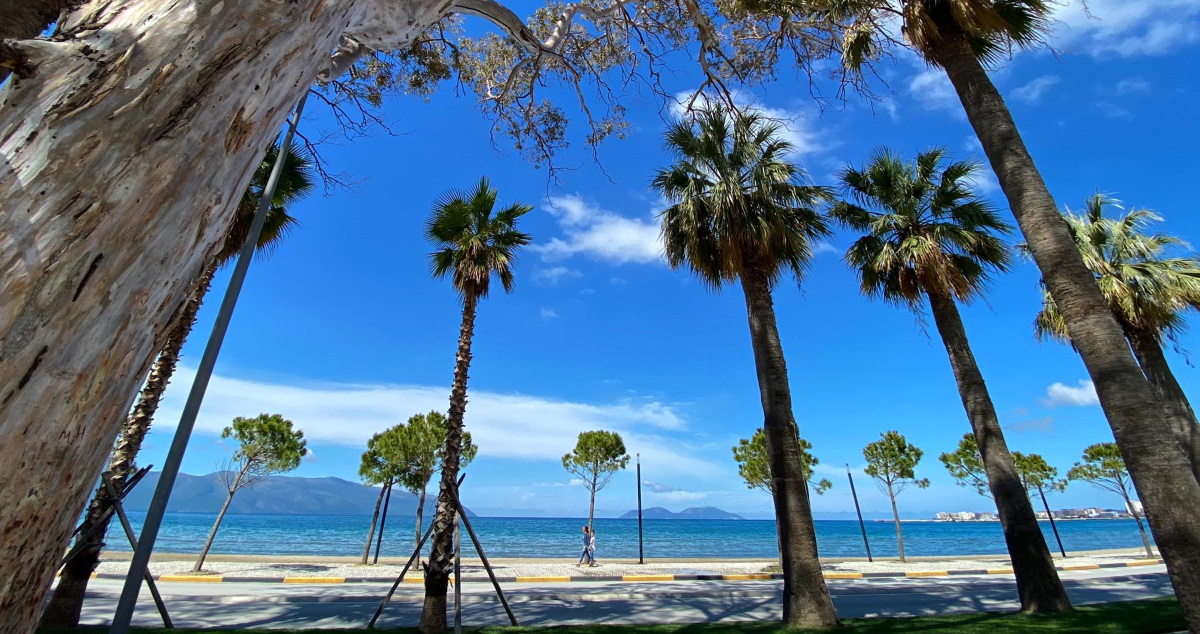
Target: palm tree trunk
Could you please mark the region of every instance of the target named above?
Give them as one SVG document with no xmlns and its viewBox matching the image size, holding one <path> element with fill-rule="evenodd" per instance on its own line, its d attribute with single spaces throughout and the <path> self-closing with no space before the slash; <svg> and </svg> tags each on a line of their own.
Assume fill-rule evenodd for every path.
<svg viewBox="0 0 1200 634">
<path fill-rule="evenodd" d="M 785 359 L 776 322 L 769 280 L 761 271 L 750 269 L 742 275 L 742 281 L 764 417 L 764 428 L 784 577 L 783 592 L 783 621 L 788 625 L 807 627 L 831 627 L 840 624 L 822 574 L 806 481 L 801 466 L 798 428 L 794 419 Z"/>
<path fill-rule="evenodd" d="M 957 306 L 953 298 L 930 279 L 926 284 L 933 317 L 948 354 L 963 405 L 966 411 L 984 466 L 989 488 L 996 503 L 999 518 L 1012 563 L 1023 612 L 1034 613 L 1070 610 L 1071 605 L 1057 572 L 1025 487 L 1022 483 L 1007 445 L 991 398 L 970 346 Z"/>
<path fill-rule="evenodd" d="M 895 497 L 897 497 L 893 489 L 891 482 L 886 482 L 887 491 L 893 512 L 894 524 L 898 542 L 898 551 L 900 562 L 906 562 L 906 557 L 904 547 L 901 522 L 898 514 L 898 510 Z"/>
<path fill-rule="evenodd" d="M 456 487 L 462 448 L 463 423 L 467 398 L 467 385 L 474 325 L 478 298 L 470 295 L 465 298 L 447 424 L 447 434 L 443 453 L 439 493 L 433 526 L 431 553 L 425 579 L 425 596 L 419 629 L 424 634 L 446 631 L 446 607 L 449 576 L 453 567 L 453 531 L 456 515 L 453 497 Z"/>
<path fill-rule="evenodd" d="M 1200 480 L 1200 430 L 1195 413 L 1186 395 L 1176 379 L 1167 361 L 1160 344 L 1155 338 L 1142 333 L 1128 332 L 1129 342 L 1144 374 L 1157 391 L 1162 401 L 1167 417 L 1192 465 L 1193 474 Z"/>
<path fill-rule="evenodd" d="M 380 512 L 380 510 L 384 495 L 389 483 L 385 483 L 381 490 L 376 503 L 372 517 L 369 531 L 360 563 L 364 565 L 367 564 L 374 535 Z"/>
<path fill-rule="evenodd" d="M 424 485 L 420 491 L 418 505 L 416 511 L 416 528 L 414 542 L 414 550 L 420 545 L 420 540 L 422 535 L 423 523 L 423 513 L 426 496 Z"/>
<path fill-rule="evenodd" d="M 104 485 L 105 481 L 111 482 L 113 490 L 119 492 L 135 470 L 134 462 L 177 365 L 181 350 L 196 321 L 197 314 L 216 271 L 216 265 L 209 265 L 203 272 L 190 299 L 186 302 L 168 334 L 137 403 L 128 417 L 77 535 L 77 543 L 90 544 L 64 567 L 52 598 L 43 614 L 40 627 L 47 629 L 67 629 L 77 627 L 88 583 L 98 563 L 112 515 L 106 514 L 112 502 Z"/>
<path fill-rule="evenodd" d="M 239 472 L 234 482 L 229 488 L 227 497 L 219 512 L 212 528 L 193 568 L 193 572 L 200 572 L 218 531 L 220 525 L 245 474 L 245 469 Z"/>
<path fill-rule="evenodd" d="M 1200 522 L 1195 522 L 1194 513 L 1200 506 L 1200 484 L 1192 473 L 1190 462 L 1178 445 L 1160 407 L 1146 407 L 1159 399 L 1133 358 L 1125 338 L 1086 266 L 1002 99 L 962 32 L 945 31 L 930 59 L 945 68 L 1003 190 L 1052 297 L 1065 319 L 1070 335 L 1094 383 L 1101 404 L 1146 511 L 1191 631 L 1200 632 Z"/>
</svg>

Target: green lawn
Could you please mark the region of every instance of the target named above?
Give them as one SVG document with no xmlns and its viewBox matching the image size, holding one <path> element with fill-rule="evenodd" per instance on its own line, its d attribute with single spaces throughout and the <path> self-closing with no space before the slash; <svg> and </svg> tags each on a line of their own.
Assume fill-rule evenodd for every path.
<svg viewBox="0 0 1200 634">
<path fill-rule="evenodd" d="M 1144 601 L 1122 602 L 1080 607 L 1068 614 L 1037 616 L 1007 613 L 982 613 L 931 617 L 858 619 L 845 621 L 845 627 L 836 631 L 848 634 L 895 634 L 952 632 L 956 634 L 998 634 L 1023 633 L 1068 634 L 1161 634 L 1185 630 L 1185 625 L 1174 597 Z M 790 629 L 773 623 L 738 623 L 734 624 L 661 625 L 639 625 L 625 626 L 607 625 L 536 628 L 532 627 L 511 628 L 495 627 L 467 630 L 477 634 L 765 634 L 780 632 L 806 632 L 815 630 Z M 251 630 L 195 630 L 137 629 L 138 634 L 245 634 Z M 329 634 L 333 632 L 366 632 L 365 628 L 352 630 L 270 630 L 274 634 Z M 377 630 L 386 634 L 416 634 L 415 628 Z M 41 634 L 67 634 L 63 632 L 43 632 Z"/>
</svg>

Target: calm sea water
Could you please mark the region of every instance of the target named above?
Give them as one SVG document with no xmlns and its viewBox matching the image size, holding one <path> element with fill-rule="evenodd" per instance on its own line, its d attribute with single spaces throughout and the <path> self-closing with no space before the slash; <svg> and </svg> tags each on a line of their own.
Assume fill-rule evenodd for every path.
<svg viewBox="0 0 1200 634">
<path fill-rule="evenodd" d="M 286 515 L 226 515 L 214 544 L 213 553 L 344 556 L 361 555 L 371 518 L 364 516 Z M 775 524 L 773 520 L 644 520 L 645 557 L 694 558 L 702 557 L 767 558 L 777 555 Z M 581 519 L 507 518 L 482 517 L 471 520 L 487 554 L 492 557 L 575 557 L 579 552 Z M 999 523 L 904 522 L 906 553 L 926 556 L 984 554 L 1002 554 L 1006 551 Z M 1138 547 L 1141 543 L 1134 520 L 1087 520 L 1057 522 L 1067 551 Z M 185 553 L 200 551 L 216 514 L 167 513 L 156 544 L 157 551 Z M 855 521 L 817 521 L 818 547 L 823 557 L 849 557 L 865 555 L 859 524 Z M 637 520 L 596 519 L 598 557 L 630 558 L 638 555 Z M 415 517 L 388 517 L 382 551 L 385 556 L 410 555 L 415 531 Z M 873 555 L 896 556 L 896 540 L 892 522 L 866 522 Z M 108 546 L 116 550 L 129 550 L 122 533 L 109 531 Z M 129 512 L 131 522 L 138 531 L 145 513 Z M 1056 550 L 1048 521 L 1041 523 L 1052 550 Z M 464 533 L 464 554 L 474 553 Z"/>
</svg>

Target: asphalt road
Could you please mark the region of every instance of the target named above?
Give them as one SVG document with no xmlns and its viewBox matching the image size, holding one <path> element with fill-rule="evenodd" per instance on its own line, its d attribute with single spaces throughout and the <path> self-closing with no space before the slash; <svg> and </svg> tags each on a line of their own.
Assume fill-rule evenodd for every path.
<svg viewBox="0 0 1200 634">
<path fill-rule="evenodd" d="M 780 581 L 592 582 L 507 584 L 504 590 L 521 625 L 668 623 L 777 620 L 781 617 L 778 596 L 782 588 Z M 387 590 L 387 584 L 310 585 L 251 583 L 161 583 L 160 588 L 177 627 L 345 628 L 365 626 Z M 929 615 L 1018 608 L 1012 576 L 993 576 L 904 579 L 828 580 L 838 612 L 843 617 Z M 1140 568 L 1135 575 L 1125 568 L 1060 573 L 1075 604 L 1141 599 L 1170 595 L 1172 590 L 1163 565 Z M 506 614 L 487 583 L 469 583 L 463 585 L 463 621 L 468 626 L 507 624 Z M 381 628 L 415 625 L 419 618 L 423 590 L 419 584 L 403 584 L 378 623 Z M 83 624 L 109 623 L 121 588 L 120 581 L 93 579 L 83 611 Z M 144 587 L 133 624 L 144 626 L 162 625 Z"/>
</svg>

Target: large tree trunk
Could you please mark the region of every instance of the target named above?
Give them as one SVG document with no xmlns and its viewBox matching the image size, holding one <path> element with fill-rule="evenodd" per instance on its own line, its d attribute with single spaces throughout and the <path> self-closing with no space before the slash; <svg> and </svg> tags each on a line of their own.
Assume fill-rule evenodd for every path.
<svg viewBox="0 0 1200 634">
<path fill-rule="evenodd" d="M 207 266 L 189 300 L 176 320 L 151 371 L 137 404 L 127 418 L 109 462 L 76 537 L 76 542 L 89 545 L 63 568 L 52 598 L 43 615 L 41 623 L 42 628 L 64 629 L 77 627 L 90 576 L 98 564 L 112 515 L 107 512 L 113 503 L 103 482 L 111 482 L 114 491 L 122 490 L 128 478 L 135 470 L 134 463 L 178 362 L 181 350 L 195 323 L 198 311 L 209 288 L 217 267 L 213 264 Z"/>
<path fill-rule="evenodd" d="M 0 90 L 0 195 L 5 213 L 0 215 L 0 466 L 0 590 L 0 621 L 15 634 L 33 631 L 55 568 L 141 382 L 209 256 L 218 248 L 250 175 L 287 114 L 328 60 L 341 32 L 379 34 L 399 46 L 454 9 L 451 3 L 431 0 L 309 0 L 244 2 L 143 0 L 91 0 L 61 24 L 62 41 L 7 41 L 3 51 L 27 54 L 28 64 Z M 394 49 L 364 37 L 372 48 Z"/>
<path fill-rule="evenodd" d="M 212 528 L 193 568 L 193 572 L 201 572 L 203 564 L 214 541 L 219 528 L 243 477 L 246 471 L 241 471 L 238 475 L 232 486 L 230 486 L 226 500 L 220 510 Z"/>
<path fill-rule="evenodd" d="M 894 521 L 894 525 L 898 542 L 898 553 L 900 562 L 906 562 L 906 558 L 903 541 L 902 528 L 898 512 L 898 508 L 896 502 L 896 495 L 891 483 L 886 483 L 888 495 L 893 513 Z"/>
<path fill-rule="evenodd" d="M 1008 448 L 991 398 L 970 346 L 956 303 L 949 294 L 939 289 L 931 279 L 926 285 L 935 322 L 948 354 L 963 405 L 965 409 L 983 462 L 990 491 L 995 502 L 1012 564 L 1023 611 L 1032 613 L 1070 610 L 1070 601 L 1060 580 L 1027 491 L 1020 478 Z"/>
<path fill-rule="evenodd" d="M 822 574 L 808 492 L 808 485 L 801 466 L 798 428 L 794 418 L 785 359 L 776 322 L 769 280 L 761 271 L 751 270 L 742 275 L 742 282 L 764 417 L 764 428 L 784 577 L 783 592 L 783 617 L 785 624 L 806 627 L 829 627 L 838 625 L 839 621 Z"/>
<path fill-rule="evenodd" d="M 1188 624 L 1193 632 L 1200 632 L 1200 522 L 1195 522 L 1195 510 L 1200 508 L 1200 484 L 1192 474 L 1190 461 L 1176 442 L 1155 393 L 1137 365 L 1122 332 L 1078 250 L 1013 121 L 1010 112 L 963 34 L 946 31 L 931 59 L 945 69 L 1001 185 L 1050 294 L 1066 321 L 1070 338 L 1081 355 L 1148 516 Z"/>
<path fill-rule="evenodd" d="M 368 561 L 377 523 L 379 518 L 381 505 L 385 494 L 389 485 L 385 483 L 381 490 L 374 508 L 369 530 L 360 563 L 364 565 L 368 563 Z"/>
<path fill-rule="evenodd" d="M 1145 333 L 1127 331 L 1129 341 L 1143 373 L 1155 388 L 1161 400 L 1168 420 L 1175 432 L 1180 444 L 1191 462 L 1193 473 L 1200 481 L 1200 432 L 1195 413 L 1186 395 L 1174 376 L 1159 342 L 1156 338 Z"/>
<path fill-rule="evenodd" d="M 453 534 L 456 518 L 456 512 L 453 500 L 461 458 L 464 417 L 467 400 L 467 386 L 476 309 L 478 298 L 469 294 L 464 301 L 447 425 L 447 433 L 442 459 L 440 488 L 433 525 L 432 544 L 428 567 L 425 578 L 425 597 L 419 629 L 424 634 L 442 632 L 447 629 L 446 608 L 449 576 L 453 569 Z"/>
</svg>

